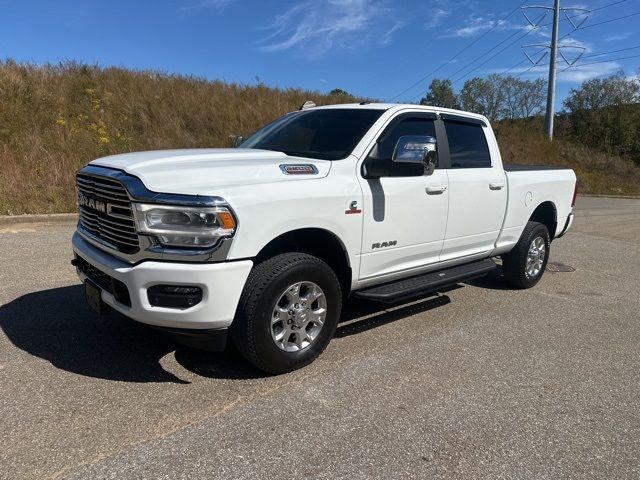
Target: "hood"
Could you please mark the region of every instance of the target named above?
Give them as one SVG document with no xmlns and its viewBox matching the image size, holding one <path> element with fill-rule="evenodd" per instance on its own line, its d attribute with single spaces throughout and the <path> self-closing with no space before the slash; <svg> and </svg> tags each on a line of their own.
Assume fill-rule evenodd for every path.
<svg viewBox="0 0 640 480">
<path fill-rule="evenodd" d="M 139 152 L 116 155 L 95 160 L 90 164 L 123 170 L 139 178 L 150 191 L 196 195 L 214 195 L 224 187 L 245 186 L 268 183 L 307 180 L 325 177 L 329 172 L 332 161 L 293 157 L 280 152 L 249 149 L 188 149 Z M 295 165 L 297 164 L 314 165 L 318 172 L 314 174 L 287 174 L 281 169 L 281 165 Z"/>
</svg>

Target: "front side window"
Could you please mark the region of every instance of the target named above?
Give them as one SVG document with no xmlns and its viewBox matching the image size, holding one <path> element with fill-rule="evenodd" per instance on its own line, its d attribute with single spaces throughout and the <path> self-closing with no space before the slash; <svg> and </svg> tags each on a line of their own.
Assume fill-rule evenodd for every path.
<svg viewBox="0 0 640 480">
<path fill-rule="evenodd" d="M 451 121 L 445 121 L 445 127 L 448 139 L 451 163 L 451 168 L 476 168 L 491 167 L 491 157 L 484 131 L 481 125 Z"/>
<path fill-rule="evenodd" d="M 282 152 L 288 155 L 319 159 L 334 160 L 346 158 L 353 150 L 358 143 L 384 111 L 377 109 L 357 109 L 333 108 L 293 112 L 278 119 L 259 130 L 239 146 L 243 148 L 261 149 Z"/>
<path fill-rule="evenodd" d="M 391 161 L 394 150 L 400 138 L 406 136 L 427 136 L 436 137 L 435 124 L 433 119 L 421 117 L 408 117 L 393 125 L 387 132 L 383 133 L 378 143 L 377 157 L 378 159 Z"/>
</svg>

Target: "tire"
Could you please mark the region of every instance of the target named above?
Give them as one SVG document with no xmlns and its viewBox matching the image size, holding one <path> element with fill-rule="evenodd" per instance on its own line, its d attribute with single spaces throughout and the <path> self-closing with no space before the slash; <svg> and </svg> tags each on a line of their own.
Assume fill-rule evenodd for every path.
<svg viewBox="0 0 640 480">
<path fill-rule="evenodd" d="M 341 313 L 342 299 L 340 283 L 334 271 L 323 261 L 313 256 L 302 253 L 286 253 L 278 255 L 255 266 L 249 275 L 239 303 L 237 313 L 231 328 L 232 337 L 237 348 L 246 359 L 260 370 L 272 374 L 286 373 L 303 367 L 315 360 L 327 346 L 334 334 Z M 325 317 L 320 326 L 323 308 Z M 318 293 L 322 293 L 323 297 L 316 297 Z"/>
<path fill-rule="evenodd" d="M 519 288 L 524 289 L 530 288 L 534 286 L 539 282 L 543 275 L 549 258 L 550 248 L 550 237 L 547 227 L 543 224 L 537 222 L 529 221 L 526 226 L 518 242 L 510 253 L 502 255 L 502 267 L 505 280 L 509 283 Z M 532 256 L 536 260 L 528 264 L 528 259 L 530 251 L 534 242 L 539 246 L 544 245 L 544 251 L 541 255 L 539 248 L 534 249 L 539 253 L 532 252 Z M 535 264 L 536 268 L 532 268 Z"/>
</svg>

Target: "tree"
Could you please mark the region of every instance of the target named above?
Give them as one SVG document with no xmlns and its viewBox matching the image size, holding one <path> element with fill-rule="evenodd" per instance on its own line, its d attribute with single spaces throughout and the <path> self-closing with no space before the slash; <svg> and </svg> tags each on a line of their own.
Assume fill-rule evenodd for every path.
<svg viewBox="0 0 640 480">
<path fill-rule="evenodd" d="M 565 111 L 568 134 L 582 143 L 605 151 L 609 153 L 627 157 L 640 165 L 640 104 L 640 81 L 637 77 L 626 77 L 625 73 L 621 71 L 607 78 L 587 80 L 578 88 L 572 89 L 563 104 Z"/>
<path fill-rule="evenodd" d="M 465 82 L 460 94 L 460 102 L 464 110 L 470 111 L 484 115 L 492 121 L 501 118 L 504 108 L 504 79 L 498 75 L 493 74 L 486 78 L 476 77 Z"/>
<path fill-rule="evenodd" d="M 421 101 L 420 104 L 440 107 L 445 108 L 459 108 L 457 98 L 453 90 L 452 82 L 449 80 L 434 79 L 429 86 L 427 94 Z"/>
<path fill-rule="evenodd" d="M 352 97 L 352 95 L 346 91 L 339 88 L 335 88 L 329 92 L 329 95 L 340 96 L 348 97 Z"/>
<path fill-rule="evenodd" d="M 603 79 L 594 79 L 586 81 L 577 89 L 572 89 L 563 104 L 566 111 L 573 113 L 607 107 L 636 103 L 640 101 L 640 84 L 638 77 L 632 78 L 626 78 L 625 73 L 621 71 L 611 76 Z"/>
<path fill-rule="evenodd" d="M 519 118 L 529 118 L 542 112 L 545 106 L 546 94 L 546 83 L 543 79 L 531 80 L 523 80 L 510 76 L 504 78 L 503 82 L 504 96 L 504 117 L 513 120 Z"/>
<path fill-rule="evenodd" d="M 511 76 L 505 77 L 493 74 L 485 78 L 477 77 L 466 81 L 460 93 L 459 99 L 463 109 L 485 115 L 491 120 L 527 118 L 540 113 L 544 105 L 546 83 L 542 80 L 522 80 Z"/>
</svg>

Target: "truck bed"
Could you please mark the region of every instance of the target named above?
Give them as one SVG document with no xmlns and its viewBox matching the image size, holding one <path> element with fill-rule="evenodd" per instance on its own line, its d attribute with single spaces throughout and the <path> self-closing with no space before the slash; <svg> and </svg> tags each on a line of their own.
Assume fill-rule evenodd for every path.
<svg viewBox="0 0 640 480">
<path fill-rule="evenodd" d="M 539 170 L 564 170 L 571 169 L 568 167 L 561 166 L 539 165 L 515 164 L 504 164 L 503 167 L 505 171 L 510 172 L 534 171 Z"/>
<path fill-rule="evenodd" d="M 574 172 L 568 168 L 540 165 L 505 165 L 504 169 L 508 185 L 508 202 L 503 231 L 497 244 L 515 244 L 521 235 L 527 220 L 538 205 L 544 202 L 552 202 L 557 224 L 556 232 L 549 231 L 552 238 L 556 236 L 566 223 L 567 217 L 571 211 L 571 207 L 576 179 Z"/>
</svg>

